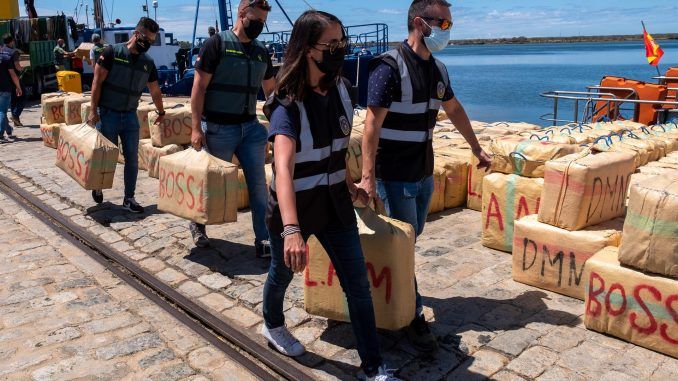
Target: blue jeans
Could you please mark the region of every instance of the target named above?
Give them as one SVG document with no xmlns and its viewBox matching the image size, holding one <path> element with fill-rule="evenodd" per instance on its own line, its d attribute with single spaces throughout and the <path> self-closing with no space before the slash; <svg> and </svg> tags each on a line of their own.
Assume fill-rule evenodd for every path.
<svg viewBox="0 0 678 381">
<path fill-rule="evenodd" d="M 8 109 L 10 108 L 11 98 L 11 92 L 0 92 L 0 137 L 3 137 L 5 133 L 9 136 L 12 135 L 12 128 L 9 123 L 8 115 Z"/>
<path fill-rule="evenodd" d="M 26 90 L 22 84 L 22 96 L 20 97 L 16 95 L 16 91 L 12 93 L 11 102 L 11 113 L 15 118 L 19 118 L 23 111 L 25 106 L 26 100 Z"/>
<path fill-rule="evenodd" d="M 110 141 L 117 146 L 121 141 L 123 153 L 125 159 L 124 170 L 124 194 L 125 198 L 130 198 L 134 197 L 138 172 L 138 145 L 140 132 L 140 128 L 137 116 L 136 111 L 126 112 L 120 112 L 108 109 L 109 108 L 99 107 L 99 114 L 101 119 L 96 128 L 100 132 Z"/>
<path fill-rule="evenodd" d="M 358 231 L 356 226 L 348 228 L 330 230 L 315 235 L 329 255 L 347 299 L 350 319 L 357 344 L 357 349 L 362 362 L 361 366 L 367 375 L 374 374 L 382 363 L 377 335 L 375 317 L 365 261 L 362 250 Z M 284 296 L 288 286 L 292 280 L 294 273 L 284 264 L 284 241 L 279 235 L 271 236 L 271 247 L 272 257 L 268 276 L 264 287 L 263 312 L 266 326 L 270 329 L 281 327 L 285 324 L 283 309 Z M 304 236 L 305 241 L 309 238 Z"/>
<path fill-rule="evenodd" d="M 377 192 L 379 196 L 384 202 L 387 215 L 392 218 L 411 224 L 417 237 L 421 235 L 428 215 L 429 205 L 432 198 L 434 187 L 434 181 L 432 176 L 424 179 L 418 182 L 406 182 L 384 181 L 377 179 Z M 416 316 L 420 316 L 423 311 L 422 298 L 419 294 L 415 275 L 416 305 Z"/>
<path fill-rule="evenodd" d="M 255 119 L 247 123 L 232 125 L 223 125 L 207 122 L 202 122 L 202 128 L 204 132 L 209 153 L 220 159 L 231 162 L 234 155 L 237 157 L 243 170 L 248 189 L 253 226 L 256 242 L 266 241 L 270 238 L 265 221 L 265 217 L 268 199 L 268 191 L 266 183 L 265 164 L 265 152 L 267 141 L 267 129 Z"/>
</svg>

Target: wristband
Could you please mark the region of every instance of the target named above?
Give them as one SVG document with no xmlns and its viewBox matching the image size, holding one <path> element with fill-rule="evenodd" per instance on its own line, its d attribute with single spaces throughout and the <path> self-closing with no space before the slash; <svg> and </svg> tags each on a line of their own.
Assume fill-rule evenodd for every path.
<svg viewBox="0 0 678 381">
<path fill-rule="evenodd" d="M 159 116 L 163 116 L 166 115 L 166 111 L 163 110 L 162 112 L 156 111 L 156 112 Z"/>
<path fill-rule="evenodd" d="M 281 238 L 285 238 L 286 237 L 294 234 L 301 233 L 301 228 L 297 225 L 287 225 L 283 228 L 283 232 L 281 234 Z"/>
</svg>

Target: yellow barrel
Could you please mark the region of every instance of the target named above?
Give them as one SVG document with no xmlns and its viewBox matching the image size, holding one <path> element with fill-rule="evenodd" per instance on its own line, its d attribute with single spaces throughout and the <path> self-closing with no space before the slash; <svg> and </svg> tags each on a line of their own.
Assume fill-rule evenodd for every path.
<svg viewBox="0 0 678 381">
<path fill-rule="evenodd" d="M 19 9 L 18 0 L 4 0 L 0 2 L 0 20 L 12 19 L 19 17 Z"/>
<path fill-rule="evenodd" d="M 71 71 L 60 71 L 56 73 L 57 79 L 58 87 L 60 91 L 67 92 L 82 93 L 81 77 L 79 73 Z"/>
</svg>

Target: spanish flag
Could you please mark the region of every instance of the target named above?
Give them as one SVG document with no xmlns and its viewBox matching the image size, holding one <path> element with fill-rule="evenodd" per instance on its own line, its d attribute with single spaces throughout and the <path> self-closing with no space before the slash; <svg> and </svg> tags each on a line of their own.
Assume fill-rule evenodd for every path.
<svg viewBox="0 0 678 381">
<path fill-rule="evenodd" d="M 657 67 L 660 61 L 664 54 L 664 52 L 659 45 L 649 33 L 644 29 L 644 37 L 646 50 L 646 54 L 649 65 Z"/>
</svg>

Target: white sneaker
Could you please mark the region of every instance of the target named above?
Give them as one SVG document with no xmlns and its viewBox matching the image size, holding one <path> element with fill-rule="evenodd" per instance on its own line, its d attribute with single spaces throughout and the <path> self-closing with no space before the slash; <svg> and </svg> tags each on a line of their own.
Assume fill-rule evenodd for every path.
<svg viewBox="0 0 678 381">
<path fill-rule="evenodd" d="M 273 329 L 268 329 L 264 323 L 262 329 L 262 334 L 274 348 L 284 355 L 291 357 L 295 357 L 303 355 L 305 352 L 305 348 L 288 330 L 285 326 Z"/>
<path fill-rule="evenodd" d="M 383 365 L 378 368 L 378 372 L 375 376 L 371 377 L 367 377 L 362 369 L 358 374 L 358 380 L 363 381 L 401 381 L 401 380 L 393 376 L 392 371 L 386 369 Z"/>
</svg>

